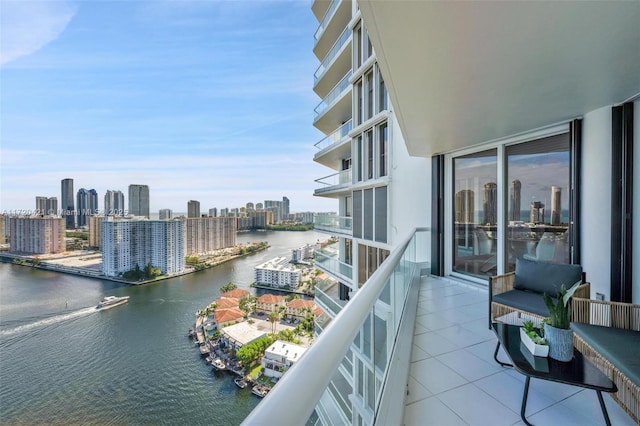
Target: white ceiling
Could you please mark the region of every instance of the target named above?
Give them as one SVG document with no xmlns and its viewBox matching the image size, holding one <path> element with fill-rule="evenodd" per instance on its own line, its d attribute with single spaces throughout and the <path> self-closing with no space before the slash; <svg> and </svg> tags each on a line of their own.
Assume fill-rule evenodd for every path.
<svg viewBox="0 0 640 426">
<path fill-rule="evenodd" d="M 370 35 L 407 147 L 412 155 L 427 156 L 511 135 L 574 118 L 602 106 L 618 103 L 640 93 L 640 1 L 577 2 L 571 1 L 384 1 L 359 1 L 365 25 Z"/>
</svg>

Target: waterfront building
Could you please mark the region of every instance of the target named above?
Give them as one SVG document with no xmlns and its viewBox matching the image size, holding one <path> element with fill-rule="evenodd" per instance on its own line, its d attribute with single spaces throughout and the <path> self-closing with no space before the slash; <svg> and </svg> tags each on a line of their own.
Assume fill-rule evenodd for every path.
<svg viewBox="0 0 640 426">
<path fill-rule="evenodd" d="M 107 190 L 104 197 L 104 205 L 103 214 L 106 215 L 124 216 L 126 211 L 124 199 L 124 194 L 119 190 Z"/>
<path fill-rule="evenodd" d="M 255 209 L 258 210 L 263 210 L 264 208 L 264 207 L 263 203 L 258 202 L 257 204 L 256 202 Z"/>
<path fill-rule="evenodd" d="M 217 217 L 218 215 L 218 209 L 216 208 L 210 208 L 209 211 L 209 216 L 212 217 Z"/>
<path fill-rule="evenodd" d="M 229 209 L 227 208 L 222 208 L 220 211 L 220 216 L 223 217 L 228 217 L 229 215 Z"/>
<path fill-rule="evenodd" d="M 220 298 L 223 299 L 231 298 L 232 299 L 241 299 L 250 295 L 250 292 L 246 290 L 237 288 L 221 294 Z"/>
<path fill-rule="evenodd" d="M 300 262 L 306 259 L 310 259 L 314 257 L 315 246 L 310 244 L 306 244 L 305 246 L 294 249 L 292 249 L 292 254 L 291 261 L 295 263 Z"/>
<path fill-rule="evenodd" d="M 101 224 L 101 238 L 103 269 L 103 274 L 107 276 L 118 276 L 135 268 L 137 264 L 142 269 L 148 264 L 161 269 L 162 274 L 170 274 L 182 272 L 185 268 L 184 222 L 180 220 L 150 220 L 142 218 L 124 219 L 116 219 L 112 217 L 106 217 Z"/>
<path fill-rule="evenodd" d="M 236 219 L 231 217 L 222 217 L 218 218 L 212 217 L 191 217 L 182 219 L 185 223 L 185 244 L 187 256 L 201 254 L 205 254 L 219 249 L 232 247 L 237 244 L 237 238 Z"/>
<path fill-rule="evenodd" d="M 216 309 L 221 309 L 238 308 L 239 306 L 239 300 L 241 299 L 231 298 L 220 298 L 214 301 L 215 306 L 216 304 Z"/>
<path fill-rule="evenodd" d="M 2 245 L 6 244 L 7 240 L 7 235 L 5 230 L 9 228 L 4 224 L 7 222 L 8 216 L 4 214 L 0 214 L 0 245 Z"/>
<path fill-rule="evenodd" d="M 77 210 L 77 227 L 86 227 L 88 224 L 87 218 L 98 213 L 98 196 L 95 189 L 87 190 L 84 187 L 77 191 L 77 201 L 76 206 Z"/>
<path fill-rule="evenodd" d="M 311 313 L 315 313 L 317 307 L 316 303 L 312 300 L 298 298 L 290 301 L 286 303 L 287 313 L 288 316 L 297 318 L 302 319 L 307 317 Z"/>
<path fill-rule="evenodd" d="M 463 224 L 468 224 L 475 223 L 474 217 L 475 213 L 474 198 L 474 193 L 472 190 L 465 189 L 459 190 L 456 194 L 456 200 L 455 198 L 456 206 L 455 210 L 456 214 L 455 222 Z"/>
<path fill-rule="evenodd" d="M 308 348 L 299 345 L 279 340 L 276 340 L 265 352 L 262 358 L 261 363 L 264 369 L 264 374 L 268 377 L 281 378 L 287 370 L 299 360 Z"/>
<path fill-rule="evenodd" d="M 245 209 L 248 213 L 250 211 L 255 210 L 254 203 L 250 202 L 247 202 L 246 205 Z"/>
<path fill-rule="evenodd" d="M 100 249 L 101 247 L 101 224 L 105 217 L 104 215 L 96 215 L 88 217 L 88 241 L 89 247 L 92 247 Z"/>
<path fill-rule="evenodd" d="M 132 184 L 128 186 L 128 201 L 129 205 L 128 214 L 136 216 L 140 216 L 148 218 L 150 217 L 150 193 L 148 185 Z"/>
<path fill-rule="evenodd" d="M 286 307 L 286 299 L 284 296 L 267 293 L 261 296 L 256 299 L 256 311 L 265 313 L 278 312 L 280 307 Z"/>
<path fill-rule="evenodd" d="M 274 287 L 285 287 L 291 289 L 295 289 L 300 282 L 301 276 L 301 270 L 293 268 L 289 263 L 289 259 L 285 257 L 276 257 L 256 267 L 255 268 L 255 283 L 262 285 L 266 285 Z"/>
<path fill-rule="evenodd" d="M 551 210 L 550 225 L 561 225 L 561 188 L 557 186 L 551 186 Z"/>
<path fill-rule="evenodd" d="M 314 212 L 302 212 L 301 215 L 301 223 L 306 224 L 313 224 L 314 222 Z"/>
<path fill-rule="evenodd" d="M 530 210 L 530 222 L 535 224 L 544 223 L 545 217 L 545 205 L 541 202 L 535 201 L 531 203 Z"/>
<path fill-rule="evenodd" d="M 196 218 L 200 217 L 200 202 L 195 200 L 190 200 L 189 202 L 188 200 L 187 211 L 187 217 L 190 218 Z"/>
<path fill-rule="evenodd" d="M 37 216 L 16 216 L 10 218 L 10 252 L 22 254 L 53 254 L 65 252 L 65 221 L 63 218 L 54 216 Z"/>
<path fill-rule="evenodd" d="M 243 321 L 235 324 L 224 327 L 220 331 L 220 340 L 228 347 L 230 347 L 237 351 L 239 349 L 243 346 L 250 343 L 267 336 L 267 332 L 259 330 L 254 326 Z"/>
<path fill-rule="evenodd" d="M 231 307 L 229 308 L 219 308 L 215 310 L 214 315 L 215 322 L 214 329 L 218 329 L 242 322 L 244 319 L 245 313 L 237 307 Z"/>
<path fill-rule="evenodd" d="M 170 209 L 160 209 L 159 212 L 159 219 L 162 220 L 172 219 L 173 215 L 172 214 L 172 210 Z"/>
<path fill-rule="evenodd" d="M 316 301 L 331 318 L 316 342 L 245 421 L 250 425 L 277 411 L 283 424 L 307 418 L 315 406 L 319 424 L 416 424 L 518 422 L 519 403 L 505 410 L 504 395 L 522 387 L 503 384 L 498 391 L 477 388 L 478 380 L 465 378 L 468 365 L 441 364 L 420 350 L 447 331 L 412 334 L 427 320 L 451 319 L 457 331 L 486 322 L 488 317 L 466 304 L 444 311 L 440 302 L 452 302 L 458 296 L 447 296 L 471 282 L 475 285 L 467 294 L 486 298 L 488 277 L 515 270 L 510 251 L 508 206 L 510 181 L 521 179 L 523 203 L 541 198 L 531 188 L 564 187 L 569 204 L 568 262 L 581 264 L 591 284 L 591 297 L 640 303 L 640 281 L 631 278 L 640 273 L 640 263 L 631 248 L 640 242 L 632 229 L 640 225 L 640 216 L 630 208 L 640 200 L 640 191 L 624 191 L 638 186 L 637 150 L 631 150 L 640 125 L 640 56 L 636 55 L 640 31 L 640 10 L 635 3 L 517 2 L 360 2 L 314 0 L 310 8 L 319 22 L 313 50 L 321 63 L 314 77 L 314 90 L 323 100 L 316 110 L 314 125 L 330 137 L 319 142 L 315 160 L 336 172 L 320 180 L 316 195 L 335 197 L 341 205 L 340 217 L 352 217 L 352 226 L 343 226 L 338 249 L 316 254 L 316 265 L 360 295 L 347 301 L 335 288 L 316 288 Z M 492 253 L 458 255 L 451 250 L 459 236 L 454 223 L 456 180 L 462 179 L 479 197 L 488 182 L 497 184 L 482 221 L 491 223 Z M 359 147 L 369 147 L 367 131 L 380 121 L 391 123 L 389 155 L 393 158 L 385 208 L 363 215 L 362 210 L 375 205 L 374 193 L 361 204 L 359 192 L 375 188 L 375 182 L 364 181 Z M 388 115 L 369 117 L 369 69 L 380 69 L 380 79 L 387 87 Z M 369 253 L 368 246 L 392 250 L 375 275 L 368 275 L 368 263 L 375 268 L 379 253 Z M 375 239 L 375 226 L 386 212 L 386 248 Z M 473 347 L 456 339 L 449 357 L 466 357 Z M 358 220 L 364 216 L 373 231 L 371 240 L 363 238 Z M 309 404 L 292 406 L 289 401 L 304 387 Z M 552 418 L 562 398 L 537 414 L 538 418 Z M 568 419 L 580 424 L 583 412 L 565 411 Z M 476 339 L 486 334 L 486 330 L 468 333 Z M 418 289 L 424 296 L 416 313 Z M 323 334 L 332 338 L 321 348 Z M 318 380 L 308 381 L 311 368 Z M 492 350 L 482 359 L 492 362 Z M 371 162 L 365 149 L 365 166 Z M 417 39 L 420 48 L 410 48 Z"/>
<path fill-rule="evenodd" d="M 46 214 L 49 215 L 59 216 L 58 204 L 58 200 L 57 197 L 50 197 L 47 199 L 46 206 Z"/>
<path fill-rule="evenodd" d="M 521 209 L 521 181 L 517 179 L 513 179 L 510 190 L 509 207 L 509 221 L 520 221 Z"/>
<path fill-rule="evenodd" d="M 75 215 L 74 198 L 73 179 L 69 178 L 61 180 L 61 216 L 65 218 L 65 227 L 70 230 L 75 228 Z"/>
</svg>

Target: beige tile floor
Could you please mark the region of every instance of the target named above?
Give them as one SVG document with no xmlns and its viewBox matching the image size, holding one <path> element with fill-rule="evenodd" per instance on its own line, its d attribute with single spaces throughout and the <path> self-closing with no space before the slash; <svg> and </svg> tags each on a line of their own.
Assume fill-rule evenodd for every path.
<svg viewBox="0 0 640 426">
<path fill-rule="evenodd" d="M 415 329 L 407 397 L 405 403 L 404 422 L 405 426 L 444 425 L 524 425 L 519 415 L 525 377 L 512 369 L 499 366 L 492 358 L 497 339 L 488 326 L 488 293 L 486 289 L 446 279 L 424 277 L 421 284 Z M 527 403 L 527 420 L 536 425 L 605 425 L 595 391 L 532 378 Z M 612 425 L 635 425 L 630 418 L 609 396 L 604 395 Z M 506 355 L 501 353 L 499 358 L 507 360 Z"/>
</svg>

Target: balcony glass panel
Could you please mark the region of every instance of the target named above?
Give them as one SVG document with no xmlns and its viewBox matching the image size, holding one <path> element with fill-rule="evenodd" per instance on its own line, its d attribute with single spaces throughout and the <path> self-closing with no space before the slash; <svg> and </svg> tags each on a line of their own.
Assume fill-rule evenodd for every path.
<svg viewBox="0 0 640 426">
<path fill-rule="evenodd" d="M 322 62 L 314 74 L 314 84 L 323 76 L 325 72 L 338 54 L 351 38 L 352 31 L 348 26 L 335 43 Z"/>
<path fill-rule="evenodd" d="M 327 25 L 331 19 L 336 9 L 340 2 L 340 0 L 333 0 L 331 4 L 327 10 L 324 16 L 322 21 L 314 34 L 315 43 L 319 40 Z"/>
<path fill-rule="evenodd" d="M 338 283 L 335 283 L 335 288 L 321 288 L 321 286 L 316 285 L 315 292 L 315 299 L 324 305 L 331 310 L 333 314 L 339 313 L 342 308 L 346 303 L 345 301 L 340 301 L 337 296 L 337 289 Z M 332 297 L 331 293 L 336 293 Z"/>
<path fill-rule="evenodd" d="M 336 102 L 336 101 L 342 94 L 350 85 L 349 80 L 352 74 L 352 71 L 349 71 L 343 78 L 331 91 L 318 105 L 314 110 L 316 119 L 323 113 L 332 105 Z"/>
<path fill-rule="evenodd" d="M 326 176 L 315 181 L 316 182 L 323 185 L 323 186 L 315 190 L 316 193 L 320 193 L 329 192 L 336 189 L 347 186 L 351 184 L 351 169 L 347 169 L 331 175 Z"/>
<path fill-rule="evenodd" d="M 323 253 L 316 250 L 315 257 L 315 265 L 320 268 L 330 273 L 335 276 L 340 277 L 344 277 L 350 280 L 352 279 L 352 266 L 340 261 L 334 257 L 330 257 Z"/>
<path fill-rule="evenodd" d="M 314 145 L 321 151 L 333 145 L 337 145 L 349 136 L 348 135 L 352 128 L 352 120 L 349 120 L 329 135 Z"/>
<path fill-rule="evenodd" d="M 352 227 L 352 217 L 343 217 L 335 215 L 325 214 L 315 214 L 314 217 L 314 227 L 317 229 L 331 232 L 347 234 L 351 235 Z"/>
</svg>

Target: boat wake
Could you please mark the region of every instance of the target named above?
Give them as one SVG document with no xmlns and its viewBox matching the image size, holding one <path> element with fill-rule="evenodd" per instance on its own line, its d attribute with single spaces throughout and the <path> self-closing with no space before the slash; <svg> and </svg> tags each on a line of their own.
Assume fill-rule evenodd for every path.
<svg viewBox="0 0 640 426">
<path fill-rule="evenodd" d="M 96 306 L 92 306 L 75 311 L 59 315 L 57 315 L 33 322 L 8 329 L 0 331 L 0 337 L 10 336 L 15 334 L 22 333 L 32 330 L 32 329 L 51 325 L 72 319 L 88 315 L 97 312 Z"/>
</svg>

